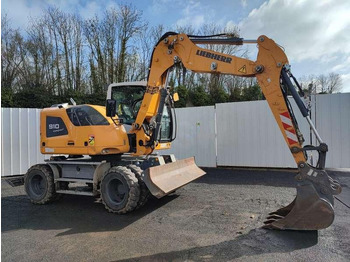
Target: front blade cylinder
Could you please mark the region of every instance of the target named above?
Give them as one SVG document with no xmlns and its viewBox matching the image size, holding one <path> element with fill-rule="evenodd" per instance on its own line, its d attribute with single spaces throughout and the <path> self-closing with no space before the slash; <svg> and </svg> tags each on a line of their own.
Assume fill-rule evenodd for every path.
<svg viewBox="0 0 350 262">
<path fill-rule="evenodd" d="M 202 176 L 206 173 L 195 164 L 194 157 L 189 158 L 170 163 L 162 165 L 151 167 L 145 170 L 143 179 L 145 183 L 150 191 L 155 197 L 160 198 L 191 182 L 192 181 Z"/>
</svg>

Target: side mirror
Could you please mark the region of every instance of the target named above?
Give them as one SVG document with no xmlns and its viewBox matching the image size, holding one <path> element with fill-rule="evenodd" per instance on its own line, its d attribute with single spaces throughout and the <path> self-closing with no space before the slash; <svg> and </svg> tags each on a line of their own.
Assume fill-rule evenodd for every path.
<svg viewBox="0 0 350 262">
<path fill-rule="evenodd" d="M 173 100 L 176 101 L 174 102 L 179 101 L 179 96 L 177 92 L 173 94 Z"/>
<path fill-rule="evenodd" d="M 112 99 L 107 99 L 106 102 L 106 116 L 109 117 L 114 117 L 116 114 L 116 100 Z"/>
</svg>

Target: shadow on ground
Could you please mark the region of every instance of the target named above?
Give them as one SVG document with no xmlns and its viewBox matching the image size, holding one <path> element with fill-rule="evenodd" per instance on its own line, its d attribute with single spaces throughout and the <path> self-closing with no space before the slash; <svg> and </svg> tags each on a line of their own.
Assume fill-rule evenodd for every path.
<svg viewBox="0 0 350 262">
<path fill-rule="evenodd" d="M 308 248 L 317 244 L 318 240 L 318 231 L 278 231 L 259 229 L 253 229 L 246 234 L 238 236 L 232 240 L 219 243 L 215 245 L 200 247 L 196 247 L 184 250 L 138 257 L 122 260 L 116 260 L 125 262 L 132 261 L 152 262 L 161 261 L 230 261 L 239 257 L 259 255 L 267 253 L 285 253 L 300 249 Z"/>
<path fill-rule="evenodd" d="M 192 182 L 195 183 L 218 184 L 252 185 L 260 185 L 278 187 L 296 187 L 296 182 L 294 178 L 297 174 L 297 169 L 287 169 L 283 170 L 273 169 L 255 169 L 233 168 L 202 168 L 207 174 Z M 350 178 L 349 172 L 341 172 L 337 171 L 327 170 L 328 175 L 335 179 L 342 181 L 342 179 Z M 345 183 L 342 183 L 342 186 L 347 187 Z"/>
<path fill-rule="evenodd" d="M 245 169 L 219 168 L 202 168 L 207 174 L 193 182 L 194 183 L 219 184 L 249 185 L 260 185 L 278 187 L 295 187 L 295 182 L 294 177 L 297 175 L 296 170 L 282 170 L 284 171 L 276 170 Z"/>
<path fill-rule="evenodd" d="M 178 197 L 178 195 L 174 194 L 160 199 L 151 198 L 146 205 L 140 209 L 124 215 L 118 215 L 107 212 L 101 203 L 94 203 L 93 197 L 65 195 L 61 200 L 45 205 L 32 205 L 26 195 L 22 195 L 2 197 L 1 228 L 2 232 L 20 229 L 43 230 L 70 229 L 62 233 L 57 234 L 56 236 L 68 235 L 73 234 L 91 232 L 118 231 L 140 219 L 148 214 L 153 212 L 164 205 Z"/>
</svg>

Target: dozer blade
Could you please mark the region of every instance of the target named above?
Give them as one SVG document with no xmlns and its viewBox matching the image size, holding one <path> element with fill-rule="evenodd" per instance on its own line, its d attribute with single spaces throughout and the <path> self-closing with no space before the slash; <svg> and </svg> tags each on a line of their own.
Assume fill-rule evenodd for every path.
<svg viewBox="0 0 350 262">
<path fill-rule="evenodd" d="M 150 191 L 155 197 L 160 198 L 191 182 L 192 181 L 204 175 L 206 173 L 195 164 L 194 157 L 185 159 L 163 165 L 151 167 L 145 170 L 144 175 L 144 181 Z"/>
<path fill-rule="evenodd" d="M 331 225 L 334 219 L 334 199 L 333 195 L 341 193 L 341 188 L 339 184 L 328 176 L 325 171 L 317 172 L 317 176 L 315 176 L 311 179 L 307 177 L 297 176 L 297 179 L 301 180 L 297 185 L 297 196 L 289 205 L 269 214 L 262 228 L 286 230 L 317 230 L 326 228 Z"/>
</svg>

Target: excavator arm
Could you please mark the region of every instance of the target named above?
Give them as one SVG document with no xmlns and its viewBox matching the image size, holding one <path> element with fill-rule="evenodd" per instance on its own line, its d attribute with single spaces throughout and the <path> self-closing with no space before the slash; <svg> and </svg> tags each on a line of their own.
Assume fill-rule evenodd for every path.
<svg viewBox="0 0 350 262">
<path fill-rule="evenodd" d="M 161 100 L 161 94 L 166 92 L 165 90 L 167 75 L 170 69 L 177 63 L 182 63 L 185 68 L 198 73 L 224 74 L 245 77 L 256 77 L 266 99 L 289 147 L 302 147 L 301 143 L 302 139 L 296 136 L 301 133 L 296 130 L 296 125 L 292 121 L 280 84 L 280 78 L 283 67 L 288 65 L 288 60 L 285 54 L 279 46 L 272 40 L 265 36 L 260 36 L 257 41 L 249 41 L 249 43 L 258 43 L 259 51 L 257 61 L 254 61 L 201 48 L 196 44 L 221 44 L 242 45 L 245 41 L 240 38 L 214 38 L 190 37 L 185 34 L 166 33 L 161 39 L 156 46 L 153 52 L 148 80 L 148 87 L 134 125 L 134 129 L 142 132 L 141 126 L 145 120 L 157 115 L 157 110 L 162 108 L 158 106 Z M 293 155 L 297 163 L 306 161 L 305 156 L 301 150 Z M 140 155 L 145 154 L 147 150 L 147 146 L 139 146 L 138 150 Z M 138 141 L 145 139 L 142 144 L 146 145 L 151 138 L 146 138 L 140 133 Z M 159 141 L 152 141 L 152 145 L 157 142 Z"/>
<path fill-rule="evenodd" d="M 299 85 L 291 72 L 287 56 L 281 48 L 272 40 L 266 36 L 259 36 L 257 40 L 246 40 L 225 35 L 204 37 L 173 33 L 169 32 L 162 37 L 154 48 L 149 72 L 147 89 L 132 130 L 136 135 L 137 146 L 136 155 L 150 154 L 159 145 L 158 136 L 163 108 L 165 101 L 169 95 L 167 89 L 167 78 L 169 70 L 176 64 L 181 63 L 185 68 L 197 73 L 226 74 L 244 77 L 256 77 L 259 84 L 277 123 L 298 167 L 300 173 L 296 176 L 297 184 L 297 196 L 291 204 L 270 214 L 265 224 L 266 228 L 301 230 L 314 230 L 328 227 L 334 221 L 334 195 L 341 193 L 341 188 L 338 182 L 329 177 L 325 170 L 325 157 L 327 150 L 327 146 L 320 137 L 310 119 L 308 111 L 292 83 L 291 78 L 298 87 Z M 241 45 L 246 43 L 256 43 L 258 48 L 257 60 L 253 61 L 246 59 L 201 48 L 198 44 L 218 44 Z M 302 114 L 306 118 L 320 143 L 317 147 L 312 146 L 302 147 L 303 139 L 287 97 L 291 93 Z M 307 163 L 307 150 L 316 150 L 319 154 L 319 162 L 315 168 Z M 152 135 L 145 134 L 142 125 L 154 120 L 155 124 Z"/>
</svg>

